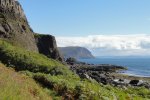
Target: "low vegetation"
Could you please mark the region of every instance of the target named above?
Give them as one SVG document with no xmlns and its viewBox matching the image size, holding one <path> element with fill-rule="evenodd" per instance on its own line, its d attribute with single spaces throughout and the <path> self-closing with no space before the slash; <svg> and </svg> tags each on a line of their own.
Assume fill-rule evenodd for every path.
<svg viewBox="0 0 150 100">
<path fill-rule="evenodd" d="M 150 99 L 150 92 L 149 90 L 144 88 L 145 87 L 137 88 L 131 88 L 127 89 L 115 87 L 108 85 L 103 85 L 93 80 L 92 81 L 86 80 L 81 80 L 80 78 L 76 77 L 67 77 L 62 75 L 54 76 L 49 75 L 41 73 L 35 73 L 29 74 L 28 72 L 28 75 L 32 76 L 34 79 L 45 87 L 54 91 L 58 94 L 56 95 L 62 96 L 65 100 L 68 99 L 90 100 L 144 100 Z"/>
<path fill-rule="evenodd" d="M 0 63 L 0 92 L 1 90 L 0 95 L 0 100 L 52 100 L 50 96 L 49 96 L 47 92 L 37 84 L 36 83 L 33 79 L 31 79 L 28 77 L 24 75 L 17 73 L 12 69 L 9 68 L 9 69 L 4 66 L 4 65 Z"/>
<path fill-rule="evenodd" d="M 2 40 L 0 40 L 0 60 L 5 64 L 7 64 L 7 66 L 12 67 L 13 67 L 18 71 L 24 70 L 28 70 L 32 72 L 40 72 L 52 74 L 67 74 L 68 70 L 66 67 L 59 62 L 52 59 L 48 58 L 45 56 L 44 55 L 32 52 L 26 50 L 13 46 L 10 44 Z"/>
<path fill-rule="evenodd" d="M 93 80 L 80 79 L 78 76 L 73 73 L 66 67 L 59 62 L 48 58 L 43 55 L 25 50 L 14 46 L 2 40 L 0 40 L 0 61 L 2 61 L 2 63 L 6 64 L 10 67 L 14 68 L 15 69 L 21 73 L 32 78 L 42 86 L 48 92 L 45 92 L 50 94 L 48 95 L 51 95 L 53 99 L 58 99 L 58 100 L 62 99 L 66 100 L 70 99 L 71 100 L 75 99 L 76 100 L 146 100 L 150 99 L 150 92 L 149 90 L 144 88 L 145 87 L 137 88 L 125 88 L 127 89 L 115 87 L 108 85 L 103 85 Z M 38 85 L 30 84 L 28 85 L 32 87 Z M 12 79 L 12 82 L 15 81 L 15 79 Z M 3 95 L 7 95 L 6 91 L 5 94 L 1 94 Z M 20 86 L 17 83 L 16 86 Z M 15 93 L 11 95 L 15 96 Z M 32 97 L 31 99 L 29 98 L 28 100 L 32 100 Z M 2 79 L 6 78 L 7 79 L 6 77 L 2 78 Z M 24 85 L 26 85 L 25 82 Z M 42 99 L 45 100 L 45 99 L 46 98 Z"/>
</svg>

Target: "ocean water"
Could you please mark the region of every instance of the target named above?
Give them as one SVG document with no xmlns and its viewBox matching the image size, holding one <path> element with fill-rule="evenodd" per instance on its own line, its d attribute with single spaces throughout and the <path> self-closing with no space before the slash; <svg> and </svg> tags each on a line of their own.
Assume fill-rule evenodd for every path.
<svg viewBox="0 0 150 100">
<path fill-rule="evenodd" d="M 77 59 L 80 61 L 92 64 L 110 64 L 124 66 L 128 68 L 128 70 L 121 72 L 124 74 L 130 75 L 133 76 L 149 77 L 150 77 L 150 57 L 98 57 L 94 59 Z"/>
</svg>

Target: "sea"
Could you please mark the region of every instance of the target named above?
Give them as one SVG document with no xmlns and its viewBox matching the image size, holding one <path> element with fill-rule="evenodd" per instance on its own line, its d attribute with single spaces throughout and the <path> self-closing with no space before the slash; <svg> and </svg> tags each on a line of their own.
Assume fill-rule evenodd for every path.
<svg viewBox="0 0 150 100">
<path fill-rule="evenodd" d="M 93 59 L 78 59 L 79 61 L 84 62 L 91 64 L 107 64 L 118 65 L 123 66 L 128 68 L 129 69 L 125 71 L 121 71 L 120 73 L 125 74 L 132 76 L 145 77 L 150 77 L 150 57 L 97 57 Z"/>
</svg>

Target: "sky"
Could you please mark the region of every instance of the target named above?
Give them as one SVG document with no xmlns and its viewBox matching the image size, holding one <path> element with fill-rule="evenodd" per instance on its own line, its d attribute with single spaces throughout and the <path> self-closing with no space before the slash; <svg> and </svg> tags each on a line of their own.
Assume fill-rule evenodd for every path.
<svg viewBox="0 0 150 100">
<path fill-rule="evenodd" d="M 88 48 L 94 55 L 103 56 L 110 56 L 116 55 L 120 56 L 143 55 L 150 55 L 150 0 L 43 0 L 19 0 L 22 5 L 25 12 L 30 25 L 35 32 L 45 34 L 50 34 L 56 36 L 58 46 L 82 46 Z"/>
</svg>

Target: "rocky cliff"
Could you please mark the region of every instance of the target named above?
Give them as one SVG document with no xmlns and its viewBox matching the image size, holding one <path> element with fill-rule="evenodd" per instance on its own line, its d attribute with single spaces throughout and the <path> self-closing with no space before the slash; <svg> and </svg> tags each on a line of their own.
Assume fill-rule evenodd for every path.
<svg viewBox="0 0 150 100">
<path fill-rule="evenodd" d="M 94 57 L 91 52 L 87 49 L 83 47 L 59 47 L 59 50 L 62 55 L 66 58 L 72 57 L 75 58 L 94 58 Z"/>
<path fill-rule="evenodd" d="M 61 57 L 57 47 L 56 41 L 54 36 L 49 35 L 35 34 L 35 37 L 38 48 L 40 53 L 46 55 L 47 57 L 55 59 L 61 61 L 63 60 L 62 57 Z"/>
<path fill-rule="evenodd" d="M 62 59 L 59 54 L 59 52 L 57 48 L 55 37 L 48 35 L 39 35 L 39 37 L 36 37 L 36 42 L 35 39 L 34 34 L 35 34 L 30 27 L 28 23 L 27 19 L 21 6 L 19 2 L 15 0 L 0 0 L 0 38 L 3 39 L 4 39 L 16 46 L 18 46 L 26 49 L 32 51 L 41 53 L 51 58 L 56 59 L 61 61 Z"/>
<path fill-rule="evenodd" d="M 0 0 L 0 38 L 7 40 L 13 44 L 27 49 L 30 50 L 37 52 L 38 52 L 38 50 L 35 42 L 34 35 L 34 34 L 27 21 L 26 17 L 22 8 L 18 1 L 14 0 Z"/>
</svg>

